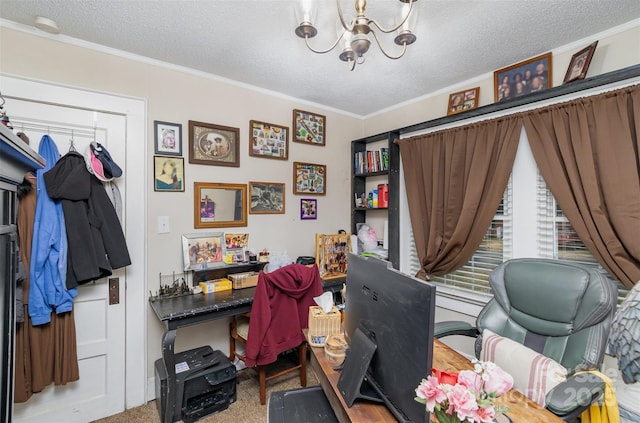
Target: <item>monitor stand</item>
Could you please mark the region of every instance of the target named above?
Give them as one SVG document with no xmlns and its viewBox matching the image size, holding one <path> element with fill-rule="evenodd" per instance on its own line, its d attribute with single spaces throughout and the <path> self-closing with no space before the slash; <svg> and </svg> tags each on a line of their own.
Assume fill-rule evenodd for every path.
<svg viewBox="0 0 640 423">
<path fill-rule="evenodd" d="M 337 385 L 338 389 L 342 395 L 347 406 L 351 407 L 356 399 L 363 399 L 376 402 L 384 402 L 368 382 L 366 374 L 377 347 L 376 343 L 358 327 L 355 332 L 348 351 L 347 352 L 343 366 Z"/>
</svg>

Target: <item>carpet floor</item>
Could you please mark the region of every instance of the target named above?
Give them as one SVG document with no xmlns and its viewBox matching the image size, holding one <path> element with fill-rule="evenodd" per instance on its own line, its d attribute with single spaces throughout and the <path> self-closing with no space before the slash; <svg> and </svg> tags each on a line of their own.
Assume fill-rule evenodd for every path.
<svg viewBox="0 0 640 423">
<path fill-rule="evenodd" d="M 237 400 L 225 410 L 202 418 L 198 423 L 267 423 L 267 405 L 260 405 L 259 396 L 259 385 L 256 371 L 252 369 L 243 369 L 237 373 Z M 161 423 L 161 419 L 154 399 L 146 404 L 106 418 L 95 421 L 95 423 Z M 290 389 L 300 388 L 299 372 L 293 372 L 268 382 L 267 383 L 267 400 L 270 393 Z M 307 386 L 313 386 L 318 385 L 318 381 L 307 361 Z"/>
</svg>

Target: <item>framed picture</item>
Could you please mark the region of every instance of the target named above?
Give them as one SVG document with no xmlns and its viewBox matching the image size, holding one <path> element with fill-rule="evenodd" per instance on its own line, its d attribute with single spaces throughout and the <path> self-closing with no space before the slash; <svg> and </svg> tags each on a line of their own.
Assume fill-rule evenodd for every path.
<svg viewBox="0 0 640 423">
<path fill-rule="evenodd" d="M 470 89 L 450 94 L 448 104 L 447 115 L 456 114 L 464 111 L 473 109 L 477 108 L 478 104 L 479 93 L 480 87 L 476 87 Z"/>
<path fill-rule="evenodd" d="M 326 165 L 314 164 L 298 162 L 293 162 L 293 181 L 294 185 L 293 192 L 295 194 L 305 194 L 326 195 Z"/>
<path fill-rule="evenodd" d="M 182 192 L 185 190 L 184 185 L 184 159 L 176 157 L 154 156 L 154 191 L 161 192 Z"/>
<path fill-rule="evenodd" d="M 225 245 L 227 249 L 248 248 L 248 244 L 249 234 L 247 233 L 225 233 Z"/>
<path fill-rule="evenodd" d="M 155 154 L 178 156 L 182 156 L 182 126 L 181 124 L 158 121 L 154 121 L 154 131 L 155 137 L 154 148 Z"/>
<path fill-rule="evenodd" d="M 182 234 L 182 243 L 184 266 L 184 270 L 206 269 L 224 265 L 223 258 L 225 254 L 224 234 L 221 232 L 209 232 L 211 233 Z"/>
<path fill-rule="evenodd" d="M 254 156 L 285 160 L 289 160 L 288 159 L 289 128 L 273 124 L 251 120 L 249 131 L 250 135 L 249 152 L 249 156 Z"/>
<path fill-rule="evenodd" d="M 305 143 L 315 145 L 324 146 L 326 141 L 326 117 L 322 115 L 317 114 L 300 110 L 293 110 L 293 118 L 292 127 L 294 131 L 293 140 L 296 142 Z"/>
<path fill-rule="evenodd" d="M 189 163 L 223 166 L 239 167 L 239 151 L 238 147 L 239 139 L 239 129 L 235 128 L 194 121 L 189 121 Z"/>
<path fill-rule="evenodd" d="M 549 52 L 499 70 L 494 72 L 494 97 L 496 102 L 506 101 L 527 94 L 545 90 L 551 88 L 552 68 L 552 54 Z"/>
<path fill-rule="evenodd" d="M 573 82 L 574 81 L 584 79 L 586 76 L 587 71 L 596 48 L 598 41 L 597 41 L 584 48 L 573 55 L 566 72 L 563 83 Z"/>
<path fill-rule="evenodd" d="M 304 198 L 300 200 L 300 220 L 313 220 L 317 219 L 317 199 L 308 199 Z"/>
<path fill-rule="evenodd" d="M 199 182 L 194 182 L 194 228 L 207 228 L 236 227 L 247 226 L 247 184 L 241 184 L 209 183 Z"/>
<path fill-rule="evenodd" d="M 251 214 L 285 214 L 285 183 L 261 182 L 249 182 L 250 203 L 249 212 Z"/>
</svg>

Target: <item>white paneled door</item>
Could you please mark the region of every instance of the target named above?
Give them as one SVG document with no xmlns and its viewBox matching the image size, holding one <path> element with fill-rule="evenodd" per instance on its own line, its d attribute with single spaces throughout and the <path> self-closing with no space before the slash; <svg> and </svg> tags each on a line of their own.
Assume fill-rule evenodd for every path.
<svg viewBox="0 0 640 423">
<path fill-rule="evenodd" d="M 78 359 L 80 379 L 62 386 L 49 385 L 43 392 L 35 394 L 25 403 L 14 405 L 13 418 L 14 422 L 88 422 L 123 411 L 127 403 L 125 394 L 127 382 L 125 371 L 127 360 L 126 353 L 127 331 L 127 297 L 125 289 L 130 272 L 129 268 L 115 270 L 112 276 L 80 286 L 74 304 Z M 7 99 L 5 107 L 15 129 L 24 132 L 30 139 L 32 148 L 37 151 L 41 137 L 46 134 L 53 138 L 62 156 L 72 148 L 83 154 L 94 139 L 106 147 L 114 160 L 124 171 L 122 176 L 114 180 L 121 194 L 123 212 L 121 222 L 126 235 L 130 252 L 137 239 L 129 240 L 132 232 L 125 229 L 133 223 L 126 213 L 129 179 L 140 176 L 126 174 L 127 142 L 133 142 L 127 139 L 127 116 L 125 112 L 120 113 L 75 106 L 71 98 L 61 98 L 59 102 L 39 101 L 36 94 L 32 96 L 22 88 L 19 96 L 9 96 L 3 88 L 3 93 Z M 139 365 L 144 367 L 144 352 L 138 358 Z M 137 348 L 145 352 L 143 336 Z M 117 301 L 110 301 L 110 290 L 112 297 L 117 297 Z M 138 254 L 132 254 L 132 260 L 138 259 Z M 144 385 L 144 375 L 139 381 Z M 136 267 L 141 267 L 143 263 L 136 263 Z"/>
</svg>

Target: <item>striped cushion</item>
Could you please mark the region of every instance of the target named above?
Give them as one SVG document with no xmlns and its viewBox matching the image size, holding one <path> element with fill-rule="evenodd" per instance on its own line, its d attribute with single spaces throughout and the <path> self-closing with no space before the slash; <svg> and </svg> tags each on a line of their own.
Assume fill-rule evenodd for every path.
<svg viewBox="0 0 640 423">
<path fill-rule="evenodd" d="M 545 394 L 557 385 L 566 380 L 567 370 L 562 365 L 551 359 L 534 351 L 527 347 L 515 341 L 498 335 L 487 329 L 483 330 L 481 361 L 492 361 L 514 377 L 514 387 L 539 405 L 545 406 Z"/>
</svg>

